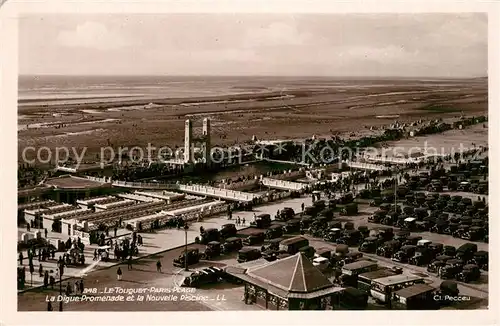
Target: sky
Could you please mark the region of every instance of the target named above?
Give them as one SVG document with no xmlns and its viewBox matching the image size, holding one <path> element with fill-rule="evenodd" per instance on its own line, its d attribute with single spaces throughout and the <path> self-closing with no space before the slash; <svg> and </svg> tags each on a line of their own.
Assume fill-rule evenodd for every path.
<svg viewBox="0 0 500 326">
<path fill-rule="evenodd" d="M 321 76 L 480 77 L 487 76 L 487 15 L 479 13 L 459 14 L 420 13 L 416 14 L 321 14 L 298 15 L 282 14 L 114 14 L 35 15 L 21 17 L 19 23 L 19 73 L 33 75 L 53 74 L 60 75 L 210 75 Z"/>
</svg>

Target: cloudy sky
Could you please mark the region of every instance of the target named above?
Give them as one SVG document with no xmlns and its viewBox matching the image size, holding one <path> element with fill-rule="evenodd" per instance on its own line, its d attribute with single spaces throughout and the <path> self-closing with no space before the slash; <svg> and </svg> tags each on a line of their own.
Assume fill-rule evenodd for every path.
<svg viewBox="0 0 500 326">
<path fill-rule="evenodd" d="M 242 75 L 363 76 L 395 76 L 462 77 L 487 75 L 487 16 L 483 14 L 328 14 L 321 15 L 229 14 L 94 15 L 67 15 L 23 16 L 19 24 L 19 68 L 21 74 L 107 75 Z"/>
</svg>

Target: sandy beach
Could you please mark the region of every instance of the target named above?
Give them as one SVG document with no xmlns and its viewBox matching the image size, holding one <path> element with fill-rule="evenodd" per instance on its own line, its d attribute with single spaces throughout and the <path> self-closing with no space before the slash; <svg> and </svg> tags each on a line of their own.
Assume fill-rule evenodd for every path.
<svg viewBox="0 0 500 326">
<path fill-rule="evenodd" d="M 212 119 L 212 138 L 215 145 L 225 145 L 248 141 L 254 135 L 262 139 L 294 139 L 316 135 L 326 136 L 342 133 L 358 133 L 366 130 L 371 126 L 382 126 L 395 121 L 412 121 L 422 118 L 426 119 L 454 117 L 464 115 L 487 114 L 487 79 L 472 79 L 455 81 L 400 81 L 399 86 L 395 83 L 384 85 L 369 82 L 335 87 L 335 83 L 298 81 L 296 85 L 288 86 L 286 91 L 265 91 L 261 89 L 251 94 L 249 89 L 243 94 L 188 98 L 162 98 L 154 97 L 138 99 L 122 98 L 78 99 L 77 103 L 62 104 L 57 101 L 42 105 L 30 100 L 19 100 L 18 141 L 19 156 L 26 146 L 55 148 L 62 146 L 80 148 L 87 147 L 87 158 L 94 158 L 102 146 L 139 146 L 146 147 L 148 143 L 158 147 L 182 145 L 184 120 L 188 118 L 193 120 L 195 133 L 201 132 L 201 121 L 205 116 Z"/>
</svg>

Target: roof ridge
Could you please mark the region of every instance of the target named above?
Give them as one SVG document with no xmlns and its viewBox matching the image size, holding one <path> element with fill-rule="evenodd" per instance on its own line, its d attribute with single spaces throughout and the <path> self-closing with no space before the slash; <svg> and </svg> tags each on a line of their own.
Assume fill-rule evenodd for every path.
<svg viewBox="0 0 500 326">
<path fill-rule="evenodd" d="M 296 273 L 297 273 L 297 269 L 299 264 L 300 259 L 300 255 L 297 259 L 294 270 L 292 274 L 292 276 L 290 280 L 290 284 L 288 288 L 289 292 L 292 288 L 293 282 L 294 282 Z M 293 255 L 292 257 L 294 257 Z M 304 274 L 303 272 L 302 274 Z"/>
<path fill-rule="evenodd" d="M 301 252 L 299 255 L 299 259 L 301 263 L 302 274 L 302 278 L 304 286 L 305 291 L 307 292 L 308 290 L 308 288 L 305 275 L 304 262 L 303 264 L 304 253 Z"/>
</svg>

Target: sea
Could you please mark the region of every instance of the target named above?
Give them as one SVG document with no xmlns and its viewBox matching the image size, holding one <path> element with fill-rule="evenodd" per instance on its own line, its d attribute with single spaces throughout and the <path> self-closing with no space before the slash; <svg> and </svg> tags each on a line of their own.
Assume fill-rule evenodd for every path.
<svg viewBox="0 0 500 326">
<path fill-rule="evenodd" d="M 423 86 L 427 84 L 439 84 L 439 86 L 448 86 L 460 84 L 461 80 L 390 78 L 303 77 L 278 77 L 232 76 L 228 77 L 220 76 L 76 76 L 42 75 L 32 76 L 20 75 L 18 85 L 18 101 L 20 105 L 27 104 L 31 105 L 99 102 L 104 99 L 108 102 L 114 100 L 119 101 L 125 98 L 133 99 L 158 98 L 186 98 L 255 93 L 282 92 L 301 89 L 315 90 L 330 89 L 366 88 L 377 86 L 392 86 L 405 84 Z"/>
</svg>

